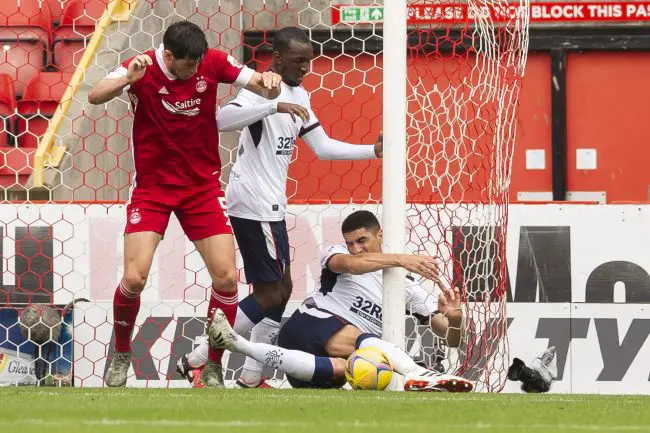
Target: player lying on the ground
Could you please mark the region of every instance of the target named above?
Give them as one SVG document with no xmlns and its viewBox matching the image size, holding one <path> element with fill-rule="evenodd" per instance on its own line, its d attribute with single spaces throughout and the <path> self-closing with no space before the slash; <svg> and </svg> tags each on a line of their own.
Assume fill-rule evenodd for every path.
<svg viewBox="0 0 650 433">
<path fill-rule="evenodd" d="M 441 286 L 441 294 L 436 302 L 434 297 L 417 283 L 414 273 L 438 281 L 438 267 L 434 258 L 420 255 L 396 254 L 384 254 L 381 247 L 382 231 L 375 215 L 367 211 L 356 211 L 345 219 L 341 228 L 347 247 L 333 246 L 326 251 L 321 261 L 322 271 L 318 292 L 304 303 L 281 328 L 278 339 L 278 347 L 246 341 L 218 320 L 209 329 L 210 344 L 214 347 L 226 346 L 230 350 L 243 353 L 286 373 L 292 387 L 316 387 L 320 388 L 339 387 L 345 382 L 345 361 L 356 349 L 364 347 L 377 347 L 384 351 L 393 364 L 395 371 L 407 377 L 405 388 L 410 390 L 442 388 L 452 391 L 471 390 L 471 383 L 461 378 L 430 371 L 417 365 L 405 352 L 378 337 L 382 330 L 382 268 L 401 267 L 414 274 L 407 275 L 406 294 L 407 307 L 412 314 L 427 318 L 434 333 L 445 339 L 449 346 L 456 347 L 461 344 L 463 322 L 460 295 L 456 290 L 448 290 Z"/>
<path fill-rule="evenodd" d="M 218 306 L 234 322 L 238 302 L 234 244 L 231 229 L 223 203 L 224 197 L 220 183 L 221 163 L 218 150 L 218 132 L 215 118 L 218 83 L 234 84 L 271 99 L 279 96 L 281 76 L 272 72 L 261 74 L 244 67 L 226 53 L 209 48 L 205 34 L 197 25 L 186 21 L 171 24 L 165 32 L 160 47 L 129 59 L 94 86 L 88 97 L 90 104 L 103 104 L 120 95 L 127 89 L 133 112 L 133 149 L 137 177 L 127 209 L 127 221 L 124 240 L 124 274 L 116 290 L 113 305 L 114 319 L 115 351 L 104 379 L 107 386 L 125 386 L 131 361 L 131 337 L 140 306 L 140 295 L 145 285 L 156 249 L 166 230 L 171 212 L 175 213 L 185 233 L 202 256 L 212 281 L 208 318 Z M 220 365 L 222 352 L 210 350 L 208 362 L 201 377 L 205 385 L 219 387 L 224 385 Z"/>
<path fill-rule="evenodd" d="M 240 353 L 257 360 L 261 363 L 277 369 L 286 374 L 293 387 L 308 388 L 338 388 L 343 386 L 345 382 L 346 358 L 330 356 L 318 356 L 303 351 L 286 349 L 282 347 L 264 343 L 251 342 L 240 336 L 233 330 L 222 311 L 218 309 L 215 313 L 208 332 L 209 342 L 212 348 L 229 350 L 236 353 Z M 468 392 L 473 389 L 473 384 L 464 378 L 428 370 L 418 365 L 404 352 L 391 343 L 383 340 L 373 334 L 362 334 L 356 341 L 355 348 L 376 347 L 386 353 L 392 364 L 395 372 L 404 376 L 404 391 L 433 391 Z"/>
<path fill-rule="evenodd" d="M 277 335 L 285 308 L 292 291 L 289 242 L 285 219 L 287 202 L 286 191 L 288 167 L 293 155 L 296 141 L 300 137 L 311 147 L 320 159 L 352 160 L 382 157 L 381 136 L 375 145 L 357 145 L 340 142 L 329 138 L 310 107 L 309 93 L 300 85 L 309 69 L 313 53 L 311 41 L 304 31 L 294 27 L 280 29 L 274 36 L 272 69 L 282 76 L 282 90 L 279 97 L 270 102 L 247 90 L 242 90 L 234 100 L 220 109 L 217 116 L 219 131 L 229 131 L 243 129 L 240 136 L 237 160 L 231 172 L 226 194 L 228 212 L 242 257 L 247 282 L 253 286 L 253 293 L 240 302 L 234 329 L 242 335 L 251 331 L 251 340 L 270 343 Z M 178 372 L 190 380 L 207 360 L 209 346 L 206 342 L 178 362 Z M 265 386 L 261 376 L 262 365 L 253 359 L 247 359 L 238 383 L 242 387 Z"/>
</svg>

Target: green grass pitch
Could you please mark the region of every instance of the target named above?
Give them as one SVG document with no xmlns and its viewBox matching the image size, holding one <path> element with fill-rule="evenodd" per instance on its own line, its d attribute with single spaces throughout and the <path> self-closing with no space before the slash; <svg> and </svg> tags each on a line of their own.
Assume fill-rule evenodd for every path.
<svg viewBox="0 0 650 433">
<path fill-rule="evenodd" d="M 650 398 L 631 396 L 528 395 L 520 394 L 452 394 L 332 391 L 263 390 L 118 389 L 2 388 L 0 392 L 0 432 L 30 433 L 57 432 L 209 432 L 222 431 L 245 432 L 409 432 L 531 432 L 535 433 L 582 432 L 650 432 Z"/>
</svg>

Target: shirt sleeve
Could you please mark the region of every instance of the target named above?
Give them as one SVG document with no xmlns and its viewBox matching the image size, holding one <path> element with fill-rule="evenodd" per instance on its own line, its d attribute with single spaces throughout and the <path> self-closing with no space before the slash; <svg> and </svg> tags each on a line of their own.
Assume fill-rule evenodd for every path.
<svg viewBox="0 0 650 433">
<path fill-rule="evenodd" d="M 338 254 L 349 254 L 347 248 L 341 245 L 335 245 L 329 247 L 325 249 L 321 257 L 321 269 L 328 269 L 328 263 L 332 257 Z"/>
<path fill-rule="evenodd" d="M 128 65 L 132 59 L 133 58 L 131 58 L 119 65 L 114 69 L 107 74 L 105 78 L 114 79 L 127 77 L 127 73 Z M 128 91 L 130 87 L 131 86 L 127 86 L 122 90 L 127 91 Z"/>
<path fill-rule="evenodd" d="M 321 125 L 316 115 L 309 105 L 307 108 L 309 115 L 309 122 L 301 127 L 299 134 L 301 138 L 305 135 L 317 128 Z"/>
<path fill-rule="evenodd" d="M 425 317 L 432 315 L 437 309 L 437 296 L 425 290 L 412 275 L 407 275 L 406 300 L 406 306 L 408 311 L 412 314 Z"/>
<path fill-rule="evenodd" d="M 277 101 L 260 101 L 260 97 L 244 89 L 242 89 L 236 98 L 217 111 L 217 122 L 219 130 L 225 132 L 237 130 L 244 128 L 264 118 L 277 112 Z"/>
<path fill-rule="evenodd" d="M 237 87 L 245 87 L 253 76 L 254 71 L 243 65 L 232 56 L 222 51 L 210 49 L 209 54 L 213 59 L 215 66 L 218 82 L 229 84 L 233 84 Z"/>
</svg>

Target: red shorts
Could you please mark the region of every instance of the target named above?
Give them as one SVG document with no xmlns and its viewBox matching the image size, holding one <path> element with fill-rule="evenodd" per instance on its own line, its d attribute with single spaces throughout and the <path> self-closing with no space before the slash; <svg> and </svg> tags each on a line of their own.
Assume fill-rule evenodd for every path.
<svg viewBox="0 0 650 433">
<path fill-rule="evenodd" d="M 227 234 L 232 234 L 232 230 L 226 211 L 225 197 L 220 185 L 211 184 L 204 186 L 155 186 L 144 188 L 136 185 L 127 208 L 127 220 L 125 233 L 132 233 L 149 231 L 158 233 L 164 236 L 171 213 L 174 212 L 184 232 L 191 241 L 195 241 L 216 235 Z"/>
</svg>

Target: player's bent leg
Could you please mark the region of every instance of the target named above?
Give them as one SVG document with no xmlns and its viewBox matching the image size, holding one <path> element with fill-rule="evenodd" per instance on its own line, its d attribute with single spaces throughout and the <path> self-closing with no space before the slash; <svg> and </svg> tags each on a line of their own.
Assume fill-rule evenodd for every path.
<svg viewBox="0 0 650 433">
<path fill-rule="evenodd" d="M 104 379 L 107 386 L 112 387 L 125 386 L 131 358 L 131 338 L 140 305 L 140 295 L 145 285 L 151 266 L 155 251 L 162 237 L 159 233 L 147 231 L 126 234 L 124 241 L 124 275 L 115 292 L 113 303 L 115 345 L 115 349 Z"/>
<path fill-rule="evenodd" d="M 247 301 L 252 298 L 254 303 L 264 309 L 264 317 L 255 324 L 251 331 L 250 341 L 269 344 L 275 344 L 277 341 L 277 337 L 281 324 L 282 316 L 286 307 L 285 294 L 286 292 L 285 281 L 287 277 L 290 285 L 290 274 L 281 281 L 270 283 L 261 283 L 253 284 L 253 293 L 242 302 Z M 268 387 L 262 377 L 263 364 L 253 358 L 247 357 L 241 374 L 237 382 L 240 387 L 245 388 Z M 240 314 L 238 313 L 235 329 L 239 332 L 237 325 L 240 321 Z M 240 305 L 240 312 L 243 310 Z"/>
<path fill-rule="evenodd" d="M 367 347 L 377 347 L 385 353 L 391 361 L 393 365 L 394 371 L 404 376 L 409 375 L 425 374 L 429 372 L 427 369 L 416 364 L 413 360 L 407 353 L 400 349 L 392 343 L 381 339 L 377 335 L 368 333 L 360 333 L 357 338 L 355 344 L 355 349 Z"/>
<path fill-rule="evenodd" d="M 375 335 L 366 333 L 358 336 L 355 344 L 356 348 L 372 347 L 376 347 L 384 351 L 393 364 L 394 371 L 405 376 L 404 390 L 409 391 L 436 391 L 459 392 L 470 392 L 473 388 L 473 384 L 469 381 L 461 377 L 445 374 L 441 374 L 436 371 L 430 371 L 416 364 L 410 356 L 392 343 L 381 339 Z"/>
<path fill-rule="evenodd" d="M 325 349 L 328 355 L 334 357 L 347 358 L 358 348 L 357 343 L 358 338 L 363 334 L 358 328 L 350 324 L 347 324 L 330 337 L 325 344 Z"/>
<path fill-rule="evenodd" d="M 251 357 L 296 379 L 306 382 L 317 384 L 321 384 L 338 382 L 342 371 L 344 376 L 344 360 L 333 360 L 327 357 L 319 357 L 302 351 L 286 349 L 273 345 L 248 341 L 234 332 L 222 310 L 217 310 L 208 331 L 210 346 L 216 349 L 225 349 Z"/>
<path fill-rule="evenodd" d="M 212 286 L 208 308 L 208 324 L 215 310 L 221 309 L 232 325 L 234 323 L 237 313 L 238 300 L 234 242 L 231 234 L 220 234 L 203 239 L 195 240 L 194 243 L 205 263 L 212 280 Z M 224 387 L 221 362 L 224 350 L 216 350 L 208 347 L 208 359 L 201 375 L 201 383 L 210 387 Z"/>
</svg>

